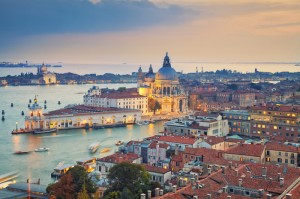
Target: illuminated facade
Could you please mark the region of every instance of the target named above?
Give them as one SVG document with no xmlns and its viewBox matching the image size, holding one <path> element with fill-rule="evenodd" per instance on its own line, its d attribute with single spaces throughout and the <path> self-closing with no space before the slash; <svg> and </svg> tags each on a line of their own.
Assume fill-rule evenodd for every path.
<svg viewBox="0 0 300 199">
<path fill-rule="evenodd" d="M 41 76 L 40 80 L 45 84 L 47 85 L 50 84 L 55 84 L 57 83 L 56 74 L 54 73 L 52 73 L 47 70 L 47 67 L 44 63 L 42 66 L 38 66 L 37 71 L 37 75 Z"/>
<path fill-rule="evenodd" d="M 142 70 L 143 69 L 139 68 L 138 75 L 138 90 L 140 95 L 147 96 L 154 99 L 160 104 L 161 108 L 156 112 L 161 114 L 174 113 L 185 113 L 188 111 L 187 94 L 180 85 L 179 82 L 178 76 L 175 70 L 172 68 L 168 54 L 167 53 L 164 59 L 163 65 L 155 75 L 153 71 L 151 64 L 147 74 L 143 74 Z"/>
</svg>

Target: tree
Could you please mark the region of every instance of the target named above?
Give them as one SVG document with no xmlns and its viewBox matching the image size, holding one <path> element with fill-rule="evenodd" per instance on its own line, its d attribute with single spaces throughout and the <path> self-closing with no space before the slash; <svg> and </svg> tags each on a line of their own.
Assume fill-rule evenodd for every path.
<svg viewBox="0 0 300 199">
<path fill-rule="evenodd" d="M 53 184 L 49 184 L 47 188 L 47 193 L 51 193 L 50 194 L 55 196 L 59 199 L 60 198 L 75 198 L 80 195 L 84 199 L 85 199 L 87 194 L 88 198 L 89 198 L 96 192 L 96 188 L 94 184 L 88 176 L 88 175 L 84 168 L 79 166 L 75 166 L 67 172 L 67 174 L 61 177 L 61 178 L 58 182 Z"/>
<path fill-rule="evenodd" d="M 117 90 L 117 91 L 122 92 L 126 90 L 126 87 L 119 87 Z"/>
<path fill-rule="evenodd" d="M 239 87 L 235 84 L 231 84 L 227 85 L 227 88 L 233 90 L 237 90 L 238 88 Z"/>
<path fill-rule="evenodd" d="M 149 97 L 148 100 L 148 108 L 155 113 L 154 114 L 155 116 L 156 111 L 160 109 L 161 109 L 161 105 L 158 101 L 153 98 Z"/>
<path fill-rule="evenodd" d="M 262 89 L 261 85 L 255 84 L 256 83 L 251 83 L 249 84 L 250 88 L 257 90 L 261 90 Z"/>
<path fill-rule="evenodd" d="M 130 198 L 138 198 L 140 197 L 140 193 L 146 193 L 147 190 L 151 190 L 150 175 L 145 169 L 142 165 L 128 163 L 124 162 L 114 166 L 111 168 L 107 177 L 110 181 L 111 183 L 111 187 L 105 191 L 105 198 L 112 197 L 110 194 L 112 192 L 116 192 L 120 193 L 120 197 L 125 199 Z"/>
</svg>

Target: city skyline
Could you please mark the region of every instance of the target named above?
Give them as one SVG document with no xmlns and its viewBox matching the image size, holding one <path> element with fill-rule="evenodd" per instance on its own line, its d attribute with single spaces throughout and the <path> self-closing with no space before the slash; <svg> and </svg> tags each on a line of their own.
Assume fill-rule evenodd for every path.
<svg viewBox="0 0 300 199">
<path fill-rule="evenodd" d="M 169 51 L 172 55 L 174 62 L 298 62 L 300 51 L 299 47 L 300 39 L 300 3 L 294 0 L 281 2 L 276 0 L 270 1 L 231 1 L 227 3 L 216 0 L 212 1 L 198 0 L 181 1 L 175 0 L 170 1 L 156 0 L 78 0 L 52 1 L 46 0 L 42 1 L 32 0 L 21 1 L 11 0 L 2 0 L 0 4 L 3 10 L 0 15 L 0 40 L 2 44 L 0 48 L 0 58 L 4 61 L 18 61 L 27 60 L 37 62 L 89 63 L 161 62 L 161 54 Z"/>
</svg>

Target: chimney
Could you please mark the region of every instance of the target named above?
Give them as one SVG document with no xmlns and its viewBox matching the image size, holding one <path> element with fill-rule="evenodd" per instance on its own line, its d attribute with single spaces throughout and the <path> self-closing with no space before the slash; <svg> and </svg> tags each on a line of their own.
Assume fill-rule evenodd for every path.
<svg viewBox="0 0 300 199">
<path fill-rule="evenodd" d="M 175 147 L 175 155 L 178 155 L 178 144 L 176 144 Z"/>
<path fill-rule="evenodd" d="M 227 199 L 231 199 L 231 196 L 227 196 Z"/>
<path fill-rule="evenodd" d="M 183 180 L 183 186 L 186 186 L 187 182 L 186 180 Z"/>
<path fill-rule="evenodd" d="M 242 185 L 242 181 L 241 177 L 238 181 L 239 187 L 243 186 Z"/>
<path fill-rule="evenodd" d="M 211 199 L 211 194 L 207 194 L 207 198 L 206 196 L 207 199 Z"/>
<path fill-rule="evenodd" d="M 142 193 L 141 195 L 141 199 L 146 199 L 146 194 Z"/>
<path fill-rule="evenodd" d="M 292 194 L 288 193 L 287 195 L 286 193 L 286 199 L 292 199 Z"/>
<path fill-rule="evenodd" d="M 151 190 L 148 190 L 147 193 L 148 199 L 151 199 Z"/>
<path fill-rule="evenodd" d="M 199 182 L 201 182 L 197 180 L 196 183 L 196 188 L 200 188 L 197 186 L 199 186 Z"/>
<path fill-rule="evenodd" d="M 160 189 L 159 191 L 159 195 L 162 196 L 163 194 L 163 189 Z"/>
<path fill-rule="evenodd" d="M 172 191 L 174 194 L 177 190 L 177 187 L 178 186 L 174 185 L 172 187 Z"/>
<path fill-rule="evenodd" d="M 225 166 L 220 167 L 222 168 L 222 174 L 225 174 Z"/>
<path fill-rule="evenodd" d="M 195 195 L 194 194 L 193 199 L 198 199 L 198 197 L 199 196 Z"/>
<path fill-rule="evenodd" d="M 262 175 L 263 180 L 264 179 L 267 179 L 266 175 Z"/>
<path fill-rule="evenodd" d="M 267 198 L 268 199 L 272 199 L 272 194 L 268 193 L 270 194 L 266 194 Z"/>
<path fill-rule="evenodd" d="M 212 174 L 211 173 L 211 168 L 206 169 L 208 170 L 208 175 Z"/>
<path fill-rule="evenodd" d="M 280 187 L 283 187 L 284 183 L 284 178 L 280 178 Z"/>
<path fill-rule="evenodd" d="M 155 197 L 158 197 L 159 195 L 159 188 L 155 188 Z"/>
<path fill-rule="evenodd" d="M 278 173 L 277 178 L 278 183 L 279 182 L 281 177 L 281 173 Z"/>
<path fill-rule="evenodd" d="M 183 179 L 180 178 L 179 181 L 179 185 L 180 187 L 183 186 Z"/>
<path fill-rule="evenodd" d="M 267 176 L 267 167 L 262 167 L 262 176 L 265 176 L 263 175 Z"/>
<path fill-rule="evenodd" d="M 232 167 L 232 162 L 230 160 L 229 165 L 230 170 Z"/>
<path fill-rule="evenodd" d="M 227 187 L 223 187 L 223 189 L 222 187 L 223 193 L 227 193 Z"/>
<path fill-rule="evenodd" d="M 195 179 L 196 178 L 191 178 L 190 180 L 192 185 L 194 185 Z"/>
<path fill-rule="evenodd" d="M 238 170 L 235 170 L 235 173 L 238 178 L 239 175 Z"/>
<path fill-rule="evenodd" d="M 259 189 L 259 195 L 261 198 L 264 194 L 264 189 Z"/>
</svg>

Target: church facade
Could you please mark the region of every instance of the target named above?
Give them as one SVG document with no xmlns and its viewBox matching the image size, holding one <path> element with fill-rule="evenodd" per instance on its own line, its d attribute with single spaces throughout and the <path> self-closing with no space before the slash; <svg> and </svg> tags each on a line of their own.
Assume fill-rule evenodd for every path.
<svg viewBox="0 0 300 199">
<path fill-rule="evenodd" d="M 160 109 L 156 111 L 159 114 L 169 114 L 167 113 L 175 114 L 186 113 L 188 110 L 188 99 L 187 94 L 179 84 L 179 79 L 177 73 L 171 65 L 170 59 L 167 52 L 163 62 L 163 66 L 160 68 L 156 74 L 154 74 L 151 64 L 149 70 L 145 75 L 142 71 L 141 67 L 139 68 L 138 73 L 138 88 L 139 94 L 144 96 L 148 96 L 148 98 L 152 98 L 157 101 L 160 105 Z"/>
</svg>

